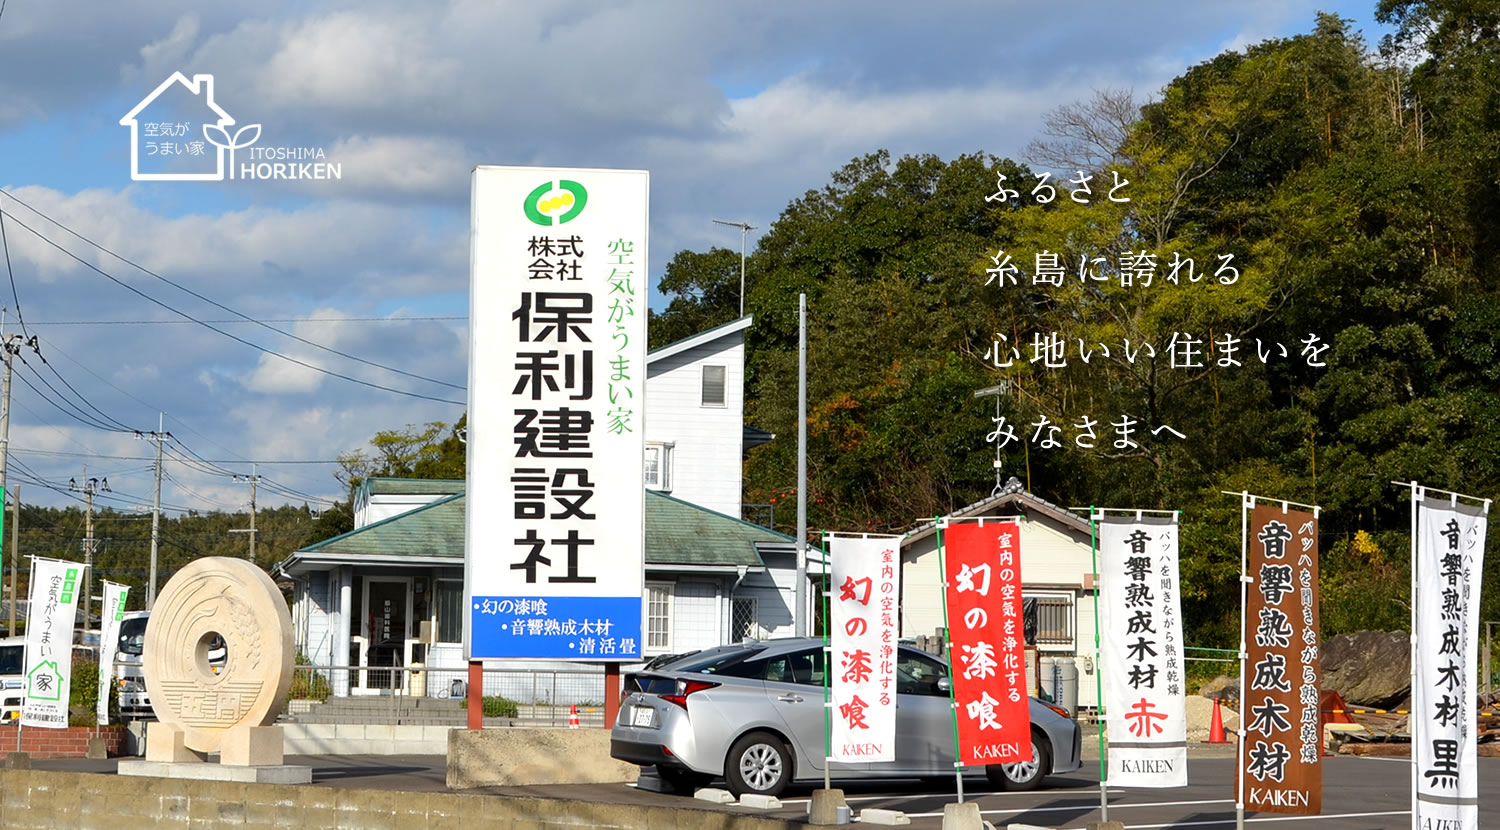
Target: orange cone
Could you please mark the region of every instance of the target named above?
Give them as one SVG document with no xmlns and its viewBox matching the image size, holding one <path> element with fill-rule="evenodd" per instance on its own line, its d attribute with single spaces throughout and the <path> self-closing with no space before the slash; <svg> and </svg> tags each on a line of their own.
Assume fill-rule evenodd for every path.
<svg viewBox="0 0 1500 830">
<path fill-rule="evenodd" d="M 1226 739 L 1225 730 L 1223 724 L 1221 708 L 1221 699 L 1215 697 L 1215 703 L 1209 737 L 1205 744 L 1227 744 L 1231 742 Z"/>
<path fill-rule="evenodd" d="M 579 728 L 579 722 L 576 703 L 570 706 L 569 729 L 575 729 Z"/>
</svg>

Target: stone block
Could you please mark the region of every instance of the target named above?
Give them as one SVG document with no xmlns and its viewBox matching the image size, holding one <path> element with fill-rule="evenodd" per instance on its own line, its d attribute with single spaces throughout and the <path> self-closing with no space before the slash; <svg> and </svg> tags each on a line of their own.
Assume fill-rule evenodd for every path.
<svg viewBox="0 0 1500 830">
<path fill-rule="evenodd" d="M 160 722 L 149 722 L 147 729 L 147 738 L 146 761 L 162 763 L 184 763 L 205 762 L 206 754 L 188 748 L 184 743 L 185 733 L 172 725 Z"/>
<path fill-rule="evenodd" d="M 1086 825 L 1087 830 L 1124 830 L 1125 826 L 1122 822 L 1112 821 L 1106 822 L 1091 822 Z"/>
<path fill-rule="evenodd" d="M 108 758 L 108 739 L 101 737 L 87 739 L 87 746 L 85 757 L 92 760 L 102 760 Z"/>
<path fill-rule="evenodd" d="M 886 826 L 902 826 L 911 824 L 909 818 L 903 811 L 869 808 L 860 811 L 859 817 L 861 824 L 870 824 Z"/>
<path fill-rule="evenodd" d="M 741 796 L 738 802 L 739 806 L 757 809 L 779 809 L 782 805 L 779 799 L 773 796 L 747 793 Z"/>
<path fill-rule="evenodd" d="M 716 804 L 728 804 L 735 802 L 734 796 L 724 790 L 716 788 L 699 788 L 694 793 L 694 799 Z"/>
<path fill-rule="evenodd" d="M 945 804 L 942 822 L 942 830 L 984 830 L 984 823 L 979 810 L 979 805 L 975 802 L 970 802 Z"/>
<path fill-rule="evenodd" d="M 579 784 L 633 782 L 638 776 L 640 767 L 610 758 L 609 731 L 600 729 L 487 729 L 483 730 L 447 729 L 447 785 L 451 790 L 491 786 L 524 786 L 569 783 Z"/>
<path fill-rule="evenodd" d="M 31 760 L 30 753 L 12 751 L 7 754 L 6 768 L 17 770 L 24 769 L 31 769 Z"/>
<path fill-rule="evenodd" d="M 281 765 L 284 761 L 284 737 L 282 729 L 277 726 L 237 726 L 226 730 L 222 739 L 220 763 L 231 766 L 270 766 Z"/>
</svg>

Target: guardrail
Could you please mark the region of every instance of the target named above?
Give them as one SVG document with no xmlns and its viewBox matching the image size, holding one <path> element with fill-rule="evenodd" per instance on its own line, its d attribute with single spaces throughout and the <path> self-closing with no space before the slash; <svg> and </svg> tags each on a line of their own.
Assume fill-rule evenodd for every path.
<svg viewBox="0 0 1500 830">
<path fill-rule="evenodd" d="M 469 677 L 468 668 L 336 666 L 295 666 L 285 718 L 301 722 L 418 724 L 465 723 Z M 597 670 L 537 670 L 506 668 L 485 668 L 482 673 L 486 725 L 567 726 L 575 710 L 581 726 L 603 726 L 604 673 Z"/>
</svg>

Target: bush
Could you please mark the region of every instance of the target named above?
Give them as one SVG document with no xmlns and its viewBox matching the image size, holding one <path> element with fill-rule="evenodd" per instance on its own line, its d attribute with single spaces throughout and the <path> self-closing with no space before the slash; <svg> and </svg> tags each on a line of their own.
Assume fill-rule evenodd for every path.
<svg viewBox="0 0 1500 830">
<path fill-rule="evenodd" d="M 69 726 L 97 726 L 97 713 L 99 670 L 98 664 L 91 659 L 79 657 L 73 661 L 70 684 L 69 719 Z M 109 686 L 109 720 L 112 725 L 118 723 L 118 688 L 112 682 Z"/>
<path fill-rule="evenodd" d="M 331 688 L 328 680 L 323 674 L 304 670 L 296 670 L 288 694 L 288 699 L 307 700 L 323 702 L 331 695 Z"/>
<path fill-rule="evenodd" d="M 517 718 L 519 710 L 517 702 L 501 696 L 485 696 L 482 705 L 484 717 Z M 460 708 L 467 708 L 468 703 L 467 699 L 459 699 L 457 702 Z"/>
</svg>

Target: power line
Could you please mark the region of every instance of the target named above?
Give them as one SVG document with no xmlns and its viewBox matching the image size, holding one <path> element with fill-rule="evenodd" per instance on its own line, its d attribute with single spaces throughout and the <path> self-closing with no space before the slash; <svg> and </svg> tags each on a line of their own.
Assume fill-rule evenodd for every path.
<svg viewBox="0 0 1500 830">
<path fill-rule="evenodd" d="M 232 319 L 207 319 L 202 322 L 218 324 L 235 324 L 248 322 L 273 323 L 323 322 L 332 323 L 403 322 L 434 321 L 465 321 L 470 319 L 466 316 L 448 316 L 374 317 L 267 318 L 254 320 Z M 32 326 L 82 326 L 105 325 L 182 325 L 191 321 L 165 319 L 163 320 L 79 320 L 33 321 Z"/>
<path fill-rule="evenodd" d="M 148 275 L 198 299 L 242 319 L 305 344 L 351 360 L 415 379 L 461 390 L 466 387 L 448 382 L 408 372 L 383 364 L 365 359 L 325 346 L 246 315 L 159 274 L 90 239 L 24 201 L 17 198 L 5 191 L 0 191 L 25 207 L 83 242 Z"/>
<path fill-rule="evenodd" d="M 95 372 L 86 365 L 70 355 L 54 344 L 49 344 L 49 348 L 59 353 L 92 376 L 118 392 L 145 407 L 163 413 L 168 418 L 209 443 L 232 454 L 233 450 L 220 444 L 192 427 L 180 418 L 165 413 L 165 408 L 154 406 L 144 401 Z"/>
<path fill-rule="evenodd" d="M 20 373 L 15 373 L 14 378 L 19 380 L 45 401 L 64 414 L 89 427 L 111 432 L 122 432 L 122 430 L 117 430 L 82 417 L 64 408 L 51 398 L 43 393 L 27 379 L 25 375 Z M 34 368 L 32 373 L 36 374 Z M 38 378 L 42 377 L 37 373 Z M 45 379 L 41 380 L 46 383 Z M 25 364 L 30 368 L 29 364 Z"/>
<path fill-rule="evenodd" d="M 84 453 L 11 447 L 10 452 L 14 453 L 18 452 L 35 455 L 88 458 L 111 460 L 154 461 L 154 457 L 114 455 L 90 452 Z M 337 459 L 275 459 L 269 460 L 236 458 L 234 459 L 202 459 L 205 463 L 224 464 L 254 463 L 264 465 L 326 465 L 342 463 Z"/>
<path fill-rule="evenodd" d="M 4 213 L 0 210 L 0 249 L 3 249 L 5 263 L 18 318 L 23 332 L 23 336 L 29 337 L 18 296 L 11 262 L 8 249 L 8 241 L 6 237 L 4 226 Z M 0 0 L 0 14 L 3 14 L 4 0 Z"/>
<path fill-rule="evenodd" d="M 60 244 L 43 235 L 11 214 L 12 221 L 33 235 L 55 248 L 80 264 L 136 295 L 156 305 L 219 334 L 263 353 L 274 356 L 311 370 L 370 388 L 410 397 L 442 403 L 464 406 L 465 402 L 437 397 L 398 389 L 359 379 L 331 370 L 323 368 L 254 343 L 192 316 L 130 285 L 80 257 Z"/>
</svg>

